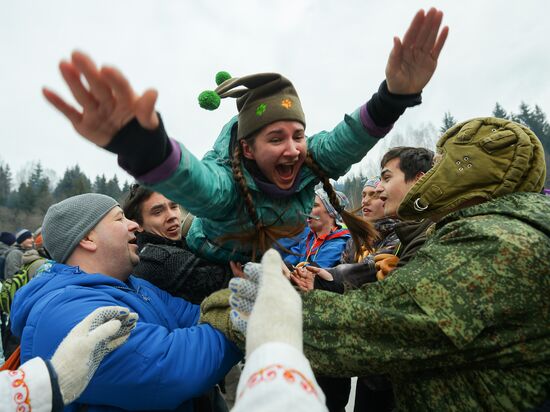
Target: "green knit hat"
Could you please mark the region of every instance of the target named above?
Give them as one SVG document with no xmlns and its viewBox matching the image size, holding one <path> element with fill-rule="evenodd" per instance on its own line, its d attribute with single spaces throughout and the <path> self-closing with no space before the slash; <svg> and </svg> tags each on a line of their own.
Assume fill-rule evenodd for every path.
<svg viewBox="0 0 550 412">
<path fill-rule="evenodd" d="M 199 96 L 199 103 L 204 109 L 213 110 L 219 106 L 221 98 L 230 97 L 237 98 L 237 107 L 239 112 L 238 123 L 238 139 L 246 138 L 263 127 L 274 122 L 284 120 L 297 121 L 305 125 L 305 118 L 297 92 L 291 82 L 280 74 L 274 73 L 261 73 L 232 79 L 227 72 L 219 72 L 216 76 L 216 81 L 219 86 L 213 91 L 202 92 Z M 236 88 L 243 85 L 245 88 Z"/>
<path fill-rule="evenodd" d="M 534 133 L 523 125 L 503 119 L 489 117 L 475 119 L 455 125 L 446 132 L 437 143 L 437 152 L 441 157 L 434 167 L 418 180 L 411 188 L 401 203 L 397 214 L 403 219 L 416 219 L 447 214 L 465 202 L 475 198 L 482 198 L 488 200 L 514 192 L 541 192 L 545 181 L 546 168 L 542 144 Z"/>
</svg>

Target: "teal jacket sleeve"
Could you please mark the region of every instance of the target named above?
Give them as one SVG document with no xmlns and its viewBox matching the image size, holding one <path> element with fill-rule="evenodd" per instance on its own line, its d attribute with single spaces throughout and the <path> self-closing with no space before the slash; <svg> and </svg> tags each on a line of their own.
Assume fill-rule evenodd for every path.
<svg viewBox="0 0 550 412">
<path fill-rule="evenodd" d="M 368 152 L 379 140 L 377 137 L 373 137 L 367 130 L 363 124 L 360 117 L 360 108 L 350 115 L 345 115 L 344 120 L 337 125 L 332 131 L 323 131 L 312 136 L 308 140 L 308 149 L 318 164 L 325 172 L 330 177 L 334 179 L 344 175 L 350 168 L 354 164 L 362 160 Z"/>
<path fill-rule="evenodd" d="M 198 159 L 181 144 L 181 159 L 178 167 L 174 174 L 168 179 L 152 185 L 152 189 L 161 193 L 178 203 L 184 205 L 187 210 L 196 216 L 214 219 L 223 219 L 227 209 L 235 207 L 237 186 L 236 188 L 230 167 L 222 161 L 215 160 L 215 153 L 209 152 L 202 160 Z"/>
</svg>

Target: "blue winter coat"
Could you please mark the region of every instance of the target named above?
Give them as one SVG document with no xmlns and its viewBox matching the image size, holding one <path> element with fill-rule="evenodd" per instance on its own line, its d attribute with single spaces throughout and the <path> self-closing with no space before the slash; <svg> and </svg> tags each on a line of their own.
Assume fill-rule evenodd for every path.
<svg viewBox="0 0 550 412">
<path fill-rule="evenodd" d="M 294 254 L 287 255 L 284 259 L 285 262 L 295 265 L 303 261 L 307 261 L 311 263 L 315 263 L 322 268 L 329 268 L 335 266 L 340 263 L 342 253 L 346 247 L 347 242 L 351 237 L 349 230 L 346 228 L 340 228 L 331 232 L 322 239 L 316 242 L 314 233 L 307 227 L 307 231 L 303 239 L 296 245 L 289 250 Z"/>
<path fill-rule="evenodd" d="M 180 143 L 182 154 L 177 170 L 167 179 L 149 186 L 154 190 L 179 203 L 196 216 L 185 239 L 192 251 L 209 260 L 223 263 L 232 260 L 245 262 L 251 259 L 251 246 L 231 241 L 221 245 L 217 238 L 226 234 L 246 232 L 255 229 L 244 208 L 243 198 L 233 178 L 229 149 L 232 130 L 236 124 L 237 116 L 224 126 L 212 149 L 200 161 Z M 353 164 L 359 162 L 380 139 L 371 136 L 361 122 L 359 109 L 351 115 L 347 115 L 332 131 L 322 131 L 307 139 L 308 150 L 330 178 L 336 179 L 346 173 Z M 275 224 L 283 226 L 292 226 L 304 223 L 304 215 L 311 211 L 314 199 L 314 187 L 320 181 L 308 167 L 303 166 L 300 173 L 300 181 L 294 194 L 285 198 L 275 198 L 264 192 L 258 187 L 249 172 L 243 166 L 243 173 L 250 191 L 259 219 L 267 225 Z"/>
<path fill-rule="evenodd" d="M 95 309 L 102 306 L 117 305 L 125 306 L 140 316 L 135 329 L 124 344 L 105 357 L 78 403 L 89 404 L 88 411 L 153 410 L 172 410 L 193 411 L 191 399 L 202 394 L 219 382 L 242 355 L 236 346 L 225 338 L 221 332 L 207 324 L 198 325 L 199 307 L 179 298 L 173 297 L 145 280 L 130 276 L 126 282 L 101 274 L 86 274 L 76 267 L 59 264 L 54 264 L 39 276 L 33 279 L 15 295 L 11 314 L 13 334 L 21 338 L 21 359 L 23 363 L 36 355 L 49 360 L 62 340 L 76 324 Z M 77 410 L 76 402 L 64 410 Z"/>
</svg>

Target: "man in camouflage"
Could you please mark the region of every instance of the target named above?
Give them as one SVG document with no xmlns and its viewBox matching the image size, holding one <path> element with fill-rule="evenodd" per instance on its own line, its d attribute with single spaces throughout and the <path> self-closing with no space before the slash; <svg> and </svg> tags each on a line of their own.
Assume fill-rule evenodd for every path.
<svg viewBox="0 0 550 412">
<path fill-rule="evenodd" d="M 546 174 L 542 144 L 531 131 L 519 124 L 497 118 L 481 118 L 456 125 L 444 134 L 438 143 L 439 162 L 410 189 L 399 208 L 398 215 L 404 219 L 430 218 L 437 222 L 427 241 L 412 260 L 385 279 L 339 295 L 324 291 L 313 291 L 303 295 L 304 351 L 316 372 L 336 376 L 387 375 L 393 384 L 398 411 L 522 411 L 548 407 L 550 384 L 550 246 L 550 198 L 540 194 Z M 246 297 L 233 288 L 231 320 L 234 326 L 225 332 L 235 339 L 234 329 L 242 328 L 244 316 L 240 316 L 239 308 L 246 308 Z"/>
<path fill-rule="evenodd" d="M 318 291 L 303 295 L 304 350 L 314 369 L 326 373 L 349 376 L 379 373 L 388 375 L 393 384 L 398 410 L 482 410 L 509 411 L 534 409 L 548 399 L 550 382 L 550 277 L 550 199 L 537 193 L 543 188 L 545 169 L 542 146 L 534 134 L 523 126 L 499 119 L 485 117 L 452 127 L 436 145 L 442 159 L 408 193 L 399 209 L 399 216 L 405 219 L 430 217 L 438 221 L 434 231 L 413 259 L 385 280 L 339 295 Z"/>
</svg>

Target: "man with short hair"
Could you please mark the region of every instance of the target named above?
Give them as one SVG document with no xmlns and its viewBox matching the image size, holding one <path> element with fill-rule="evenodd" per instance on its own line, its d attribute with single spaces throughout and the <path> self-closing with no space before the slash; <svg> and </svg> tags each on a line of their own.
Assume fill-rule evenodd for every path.
<svg viewBox="0 0 550 412">
<path fill-rule="evenodd" d="M 434 157 L 433 151 L 420 147 L 396 147 L 389 150 L 383 157 L 381 161 L 381 181 L 377 188 L 380 198 L 384 203 L 384 212 L 386 216 L 398 218 L 398 209 L 405 196 L 413 185 L 432 168 Z M 395 225 L 394 229 L 399 241 L 398 249 L 396 254 L 399 259 L 395 261 L 395 267 L 402 267 L 413 257 L 426 240 L 426 230 L 435 223 L 430 218 L 425 219 L 414 219 L 400 222 Z"/>
<path fill-rule="evenodd" d="M 228 265 L 213 263 L 201 258 L 189 251 L 182 230 L 183 215 L 180 206 L 166 197 L 143 186 L 135 184 L 123 204 L 123 209 L 126 217 L 137 222 L 141 227 L 136 233 L 140 262 L 135 267 L 133 273 L 137 276 L 145 279 L 174 296 L 181 297 L 194 304 L 200 304 L 204 298 L 216 291 L 226 287 L 231 277 L 231 271 Z M 188 215 L 187 229 L 193 217 Z"/>
<path fill-rule="evenodd" d="M 194 411 L 192 400 L 210 390 L 242 356 L 238 348 L 226 339 L 222 333 L 208 324 L 199 324 L 199 307 L 179 298 L 175 298 L 144 280 L 131 276 L 134 266 L 139 262 L 135 234 L 138 224 L 126 218 L 115 200 L 102 194 L 85 194 L 72 197 L 50 207 L 45 217 L 42 231 L 45 248 L 57 263 L 53 263 L 16 294 L 12 307 L 12 328 L 15 334 L 21 337 L 21 358 L 23 362 L 35 356 L 49 358 L 68 331 L 88 314 L 98 307 L 108 305 L 125 306 L 139 315 L 139 322 L 124 346 L 107 356 L 81 397 L 74 402 L 74 408 L 86 407 L 88 411 L 111 411 L 147 409 Z"/>
</svg>

